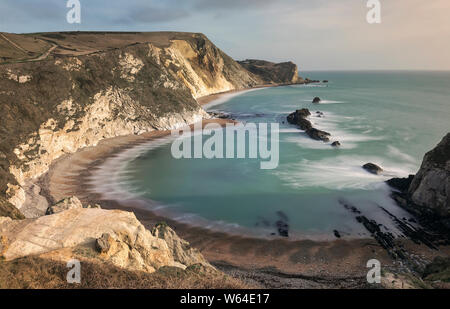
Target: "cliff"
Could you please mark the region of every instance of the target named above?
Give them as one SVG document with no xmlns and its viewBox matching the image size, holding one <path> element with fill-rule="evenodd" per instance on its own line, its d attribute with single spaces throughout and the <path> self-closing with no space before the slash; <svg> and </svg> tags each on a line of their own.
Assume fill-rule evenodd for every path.
<svg viewBox="0 0 450 309">
<path fill-rule="evenodd" d="M 298 75 L 298 69 L 296 65 L 291 62 L 276 63 L 260 60 L 249 59 L 242 61 L 238 61 L 240 65 L 241 65 L 247 70 L 261 78 L 265 84 L 284 84 L 301 83 L 304 81 Z"/>
<path fill-rule="evenodd" d="M 0 210 L 5 213 L 10 211 L 12 217 L 17 217 L 11 211 L 11 203 L 20 210 L 25 198 L 24 185 L 27 180 L 45 173 L 52 161 L 65 154 L 87 146 L 96 145 L 100 140 L 121 135 L 138 134 L 153 130 L 171 129 L 198 121 L 207 115 L 195 100 L 200 97 L 230 90 L 248 88 L 263 84 L 293 82 L 298 72 L 294 64 L 289 64 L 289 73 L 282 70 L 285 64 L 267 69 L 263 75 L 249 71 L 212 44 L 204 35 L 195 33 L 157 32 L 152 33 L 67 32 L 63 33 L 43 33 L 16 35 L 0 33 L 0 104 L 2 112 L 2 120 L 0 124 L 0 195 L 6 198 L 6 202 L 0 201 Z"/>
<path fill-rule="evenodd" d="M 414 177 L 408 189 L 408 193 L 413 203 L 419 206 L 431 209 L 441 216 L 446 217 L 450 217 L 450 133 L 448 133 L 435 148 L 425 154 L 422 164 L 418 172 Z"/>
</svg>

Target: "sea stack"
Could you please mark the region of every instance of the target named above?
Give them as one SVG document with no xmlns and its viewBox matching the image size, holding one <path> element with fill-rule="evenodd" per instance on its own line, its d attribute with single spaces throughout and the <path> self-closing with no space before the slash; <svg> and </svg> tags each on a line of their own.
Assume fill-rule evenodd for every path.
<svg viewBox="0 0 450 309">
<path fill-rule="evenodd" d="M 321 99 L 319 97 L 315 97 L 312 101 L 312 103 L 320 103 L 321 101 Z"/>
</svg>

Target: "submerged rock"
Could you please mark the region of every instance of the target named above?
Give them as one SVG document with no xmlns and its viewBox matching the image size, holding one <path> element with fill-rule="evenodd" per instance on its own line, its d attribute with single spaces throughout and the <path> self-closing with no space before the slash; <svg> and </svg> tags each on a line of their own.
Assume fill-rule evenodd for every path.
<svg viewBox="0 0 450 309">
<path fill-rule="evenodd" d="M 311 129 L 306 130 L 306 134 L 312 138 L 316 140 L 320 140 L 326 142 L 328 142 L 331 135 L 330 133 L 314 128 L 309 128 Z"/>
<path fill-rule="evenodd" d="M 289 235 L 289 227 L 288 223 L 282 220 L 278 220 L 276 223 L 276 225 L 279 235 L 284 237 L 288 237 Z"/>
<path fill-rule="evenodd" d="M 336 238 L 341 238 L 341 237 L 340 233 L 336 230 L 333 230 L 333 232 Z"/>
<path fill-rule="evenodd" d="M 379 174 L 384 170 L 379 166 L 373 163 L 367 163 L 363 165 L 362 168 L 371 173 L 374 174 L 378 175 Z"/>
<path fill-rule="evenodd" d="M 321 99 L 319 97 L 315 97 L 312 101 L 312 103 L 320 103 L 321 101 Z"/>
<path fill-rule="evenodd" d="M 342 144 L 338 141 L 334 141 L 331 145 L 331 146 L 336 147 L 342 146 L 340 145 Z"/>
</svg>

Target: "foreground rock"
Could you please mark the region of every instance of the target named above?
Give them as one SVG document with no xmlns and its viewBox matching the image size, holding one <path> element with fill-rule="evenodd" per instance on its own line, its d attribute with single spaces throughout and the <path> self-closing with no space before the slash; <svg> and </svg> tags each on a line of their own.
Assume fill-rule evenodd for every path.
<svg viewBox="0 0 450 309">
<path fill-rule="evenodd" d="M 100 206 L 96 204 L 92 206 L 92 205 L 83 206 L 81 202 L 76 196 L 72 196 L 72 197 L 65 198 L 55 204 L 47 208 L 46 215 L 48 215 L 55 214 L 63 211 L 71 209 L 92 208 L 100 208 Z"/>
<path fill-rule="evenodd" d="M 303 108 L 292 113 L 287 116 L 287 121 L 291 124 L 297 125 L 302 130 L 304 130 L 307 135 L 313 139 L 328 142 L 330 139 L 331 134 L 327 132 L 314 128 L 309 120 L 305 119 L 311 115 L 309 109 Z"/>
<path fill-rule="evenodd" d="M 191 247 L 189 243 L 178 236 L 173 229 L 171 229 L 167 224 L 161 223 L 155 226 L 151 231 L 152 235 L 156 237 L 165 241 L 173 255 L 175 261 L 182 264 L 187 266 L 195 264 L 200 264 L 212 267 L 204 258 L 200 252 L 196 249 Z"/>
<path fill-rule="evenodd" d="M 434 149 L 425 154 L 422 164 L 418 172 L 414 177 L 408 189 L 408 194 L 410 197 L 412 202 L 419 206 L 433 210 L 441 216 L 446 217 L 450 216 L 450 134 L 449 132 Z"/>
<path fill-rule="evenodd" d="M 450 208 L 449 204 L 450 194 L 450 179 L 449 175 L 450 163 L 450 134 L 449 132 L 435 148 L 426 154 L 418 173 L 407 178 L 394 178 L 387 181 L 388 185 L 395 189 L 390 195 L 397 203 L 401 207 L 413 214 L 420 225 L 432 232 L 434 242 L 440 245 L 450 244 Z"/>
<path fill-rule="evenodd" d="M 362 166 L 363 170 L 364 169 L 370 173 L 377 175 L 382 173 L 383 171 L 383 169 L 379 166 L 373 163 L 367 163 Z"/>
<path fill-rule="evenodd" d="M 47 254 L 57 252 L 54 256 L 66 257 L 81 247 L 86 248 L 96 248 L 100 260 L 125 269 L 152 272 L 164 266 L 178 267 L 183 269 L 190 265 L 201 264 L 212 268 L 199 252 L 190 248 L 188 243 L 180 239 L 170 228 L 166 228 L 167 241 L 154 235 L 149 231 L 138 221 L 133 213 L 116 210 L 106 210 L 94 208 L 74 208 L 54 214 L 35 219 L 15 220 L 4 217 L 0 217 L 0 234 L 2 235 L 1 258 L 11 260 L 27 256 Z"/>
</svg>

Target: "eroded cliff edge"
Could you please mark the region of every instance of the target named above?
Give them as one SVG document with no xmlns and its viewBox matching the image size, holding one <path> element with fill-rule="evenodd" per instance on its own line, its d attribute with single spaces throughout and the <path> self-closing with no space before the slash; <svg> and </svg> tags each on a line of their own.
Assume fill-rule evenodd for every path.
<svg viewBox="0 0 450 309">
<path fill-rule="evenodd" d="M 12 205 L 20 209 L 25 199 L 24 185 L 26 180 L 41 175 L 47 171 L 52 161 L 67 153 L 71 153 L 83 147 L 95 145 L 102 139 L 123 135 L 138 134 L 148 131 L 170 129 L 198 121 L 208 116 L 196 101 L 199 97 L 231 90 L 249 88 L 264 84 L 283 84 L 297 81 L 298 69 L 291 66 L 281 74 L 280 67 L 273 65 L 260 72 L 252 73 L 228 56 L 208 40 L 203 34 L 166 32 L 144 33 L 127 33 L 68 32 L 62 33 L 27 34 L 21 35 L 1 34 L 9 40 L 0 39 L 1 50 L 0 55 L 0 104 L 2 111 L 2 120 L 0 124 L 0 197 L 1 216 L 22 217 Z M 9 45 L 10 40 L 15 42 L 14 46 Z M 14 50 L 18 45 L 22 50 Z M 266 76 L 274 76 L 273 81 Z M 276 67 L 276 72 L 269 72 Z"/>
<path fill-rule="evenodd" d="M 415 214 L 424 225 L 429 225 L 431 229 L 441 230 L 442 233 L 449 235 L 450 229 L 450 132 L 437 144 L 437 146 L 425 154 L 420 168 L 416 175 L 411 175 L 407 178 L 396 178 L 388 180 L 388 184 L 397 190 L 392 195 L 400 206 Z"/>
</svg>

